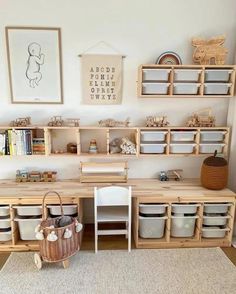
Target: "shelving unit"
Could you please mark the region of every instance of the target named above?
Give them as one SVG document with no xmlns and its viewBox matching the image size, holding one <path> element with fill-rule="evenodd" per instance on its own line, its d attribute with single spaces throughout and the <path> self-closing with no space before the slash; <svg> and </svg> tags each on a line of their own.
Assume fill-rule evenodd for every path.
<svg viewBox="0 0 236 294">
<path fill-rule="evenodd" d="M 233 97 L 235 89 L 235 81 L 236 65 L 175 65 L 173 66 L 169 65 L 147 64 L 139 66 L 138 75 L 138 82 L 137 86 L 138 97 L 145 98 L 158 98 L 183 97 L 187 98 L 206 97 L 211 98 L 218 97 Z"/>
</svg>

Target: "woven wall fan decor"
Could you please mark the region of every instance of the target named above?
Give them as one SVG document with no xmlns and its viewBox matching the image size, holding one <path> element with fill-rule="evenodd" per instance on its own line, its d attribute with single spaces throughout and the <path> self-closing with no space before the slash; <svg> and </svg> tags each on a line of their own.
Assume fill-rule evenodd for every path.
<svg viewBox="0 0 236 294">
<path fill-rule="evenodd" d="M 176 53 L 172 51 L 167 51 L 163 53 L 158 57 L 157 61 L 156 59 L 156 64 L 171 65 L 178 65 L 182 64 L 182 61 L 179 55 Z"/>
</svg>

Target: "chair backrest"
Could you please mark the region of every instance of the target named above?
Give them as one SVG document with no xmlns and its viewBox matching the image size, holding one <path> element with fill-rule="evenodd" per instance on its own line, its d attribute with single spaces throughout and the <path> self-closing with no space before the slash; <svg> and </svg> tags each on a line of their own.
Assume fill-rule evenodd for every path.
<svg viewBox="0 0 236 294">
<path fill-rule="evenodd" d="M 123 206 L 121 205 L 129 206 L 131 203 L 131 187 L 127 188 L 118 186 L 108 186 L 110 187 L 106 187 L 98 189 L 95 186 L 94 190 L 94 201 L 95 206 Z"/>
</svg>

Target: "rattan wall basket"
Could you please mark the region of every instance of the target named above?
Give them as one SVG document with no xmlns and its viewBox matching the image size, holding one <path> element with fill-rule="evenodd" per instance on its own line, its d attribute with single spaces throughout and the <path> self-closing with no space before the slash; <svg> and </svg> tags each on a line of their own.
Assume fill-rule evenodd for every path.
<svg viewBox="0 0 236 294">
<path fill-rule="evenodd" d="M 208 189 L 215 190 L 219 190 L 223 189 L 227 186 L 228 178 L 228 164 L 227 160 L 221 157 L 217 157 L 217 151 L 215 151 L 214 156 L 211 156 L 205 159 L 202 165 L 201 172 L 201 182 L 202 186 Z"/>
</svg>

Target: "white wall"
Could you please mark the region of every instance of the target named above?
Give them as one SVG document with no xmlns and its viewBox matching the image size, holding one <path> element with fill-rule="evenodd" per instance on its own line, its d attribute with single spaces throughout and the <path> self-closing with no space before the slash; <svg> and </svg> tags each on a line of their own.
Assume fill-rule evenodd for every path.
<svg viewBox="0 0 236 294">
<path fill-rule="evenodd" d="M 228 99 L 138 99 L 136 93 L 137 67 L 143 63 L 152 63 L 164 50 L 174 50 L 182 57 L 183 63 L 187 64 L 191 63 L 192 48 L 190 41 L 193 36 L 209 37 L 224 33 L 227 37 L 226 46 L 229 50 L 228 63 L 233 63 L 233 56 L 235 49 L 236 1 L 232 0 L 197 0 L 180 0 L 174 1 L 148 0 L 144 1 L 126 0 L 113 1 L 109 0 L 92 1 L 80 0 L 72 0 L 68 1 L 60 0 L 40 0 L 36 2 L 27 0 L 0 0 L 0 124 L 5 124 L 18 116 L 31 115 L 34 123 L 45 124 L 50 116 L 61 114 L 66 117 L 74 117 L 79 116 L 83 125 L 96 124 L 98 120 L 109 116 L 118 119 L 123 119 L 130 115 L 133 125 L 142 124 L 146 115 L 159 114 L 167 114 L 171 125 L 181 125 L 192 112 L 205 107 L 212 107 L 213 111 L 217 118 L 217 125 L 225 125 L 227 120 Z M 62 40 L 64 87 L 64 105 L 51 106 L 41 105 L 11 105 L 10 99 L 4 29 L 8 25 L 23 26 L 51 26 L 62 27 Z M 77 55 L 102 39 L 111 44 L 128 57 L 124 61 L 124 81 L 123 104 L 115 106 L 86 106 L 81 103 L 80 68 L 80 61 Z M 7 158 L 1 158 L 0 178 L 13 178 L 17 168 L 27 168 L 38 169 L 51 168 L 59 170 L 59 178 L 73 178 L 78 177 L 78 167 L 80 159 L 44 158 L 27 160 L 22 158 L 11 159 Z M 134 160 L 130 161 L 130 177 L 154 177 L 159 170 L 179 167 L 184 168 L 186 177 L 198 177 L 201 160 L 192 158 L 155 158 L 157 159 Z"/>
</svg>

